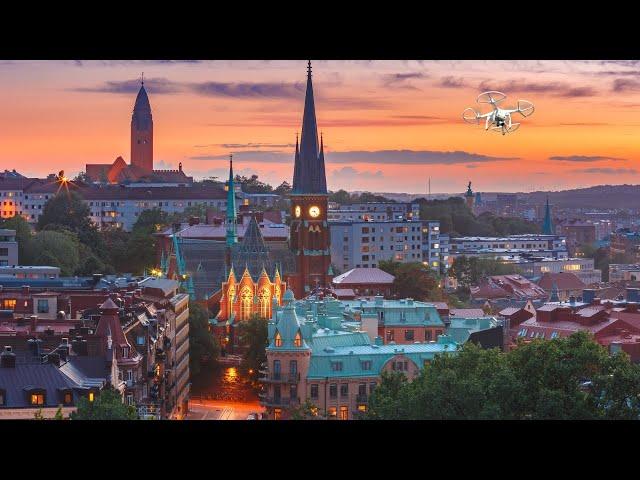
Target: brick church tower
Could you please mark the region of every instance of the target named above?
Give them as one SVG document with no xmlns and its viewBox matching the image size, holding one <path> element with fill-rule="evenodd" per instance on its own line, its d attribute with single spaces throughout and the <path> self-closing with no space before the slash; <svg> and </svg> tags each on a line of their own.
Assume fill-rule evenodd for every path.
<svg viewBox="0 0 640 480">
<path fill-rule="evenodd" d="M 303 298 L 317 287 L 330 287 L 331 271 L 330 235 L 327 220 L 328 196 L 326 181 L 323 142 L 321 137 L 319 145 L 312 83 L 311 62 L 309 61 L 308 67 L 306 93 L 300 143 L 296 142 L 295 163 L 291 198 L 291 218 L 289 246 L 296 258 L 296 273 L 288 276 L 288 283 L 297 298 Z"/>
<path fill-rule="evenodd" d="M 151 109 L 147 93 L 144 87 L 144 80 L 137 95 L 131 121 L 131 153 L 130 164 L 135 167 L 138 167 L 142 172 L 149 173 L 153 172 L 153 123 Z"/>
</svg>

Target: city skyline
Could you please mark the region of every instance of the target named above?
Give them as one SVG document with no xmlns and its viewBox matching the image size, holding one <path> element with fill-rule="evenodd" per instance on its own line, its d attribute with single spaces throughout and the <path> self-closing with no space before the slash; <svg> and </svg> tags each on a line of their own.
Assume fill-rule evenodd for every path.
<svg viewBox="0 0 640 480">
<path fill-rule="evenodd" d="M 432 193 L 463 192 L 469 179 L 478 191 L 517 191 L 566 189 L 599 184 L 636 183 L 635 159 L 639 150 L 632 137 L 639 126 L 635 110 L 640 104 L 639 61 L 313 61 L 313 73 L 319 129 L 324 133 L 328 188 L 425 194 L 430 177 Z M 108 163 L 120 156 L 129 161 L 129 121 L 142 71 L 155 120 L 154 151 L 156 169 L 176 168 L 181 162 L 185 171 L 196 178 L 225 177 L 228 154 L 233 151 L 239 175 L 259 174 L 260 179 L 276 186 L 283 181 L 292 182 L 296 131 L 300 128 L 306 61 L 139 61 L 0 61 L 3 112 L 0 122 L 0 140 L 3 144 L 2 168 L 15 168 L 24 175 L 41 177 L 64 168 L 69 176 L 83 170 L 86 163 Z M 515 135 L 499 136 L 465 125 L 460 116 L 464 108 L 475 105 L 476 94 L 488 89 L 503 90 L 514 104 L 519 97 L 534 102 L 536 111 Z"/>
</svg>

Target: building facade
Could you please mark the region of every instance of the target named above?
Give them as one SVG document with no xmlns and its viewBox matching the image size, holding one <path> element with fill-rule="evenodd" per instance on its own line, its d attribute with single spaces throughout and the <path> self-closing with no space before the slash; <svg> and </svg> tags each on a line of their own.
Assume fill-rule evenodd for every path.
<svg viewBox="0 0 640 480">
<path fill-rule="evenodd" d="M 365 202 L 367 203 L 343 204 L 338 205 L 334 208 L 330 207 L 328 214 L 328 219 L 330 222 L 337 221 L 381 221 L 404 220 L 419 220 L 420 216 L 420 211 L 419 204 L 415 203 L 385 202 Z"/>
<path fill-rule="evenodd" d="M 5 267 L 18 265 L 18 244 L 16 240 L 16 234 L 15 230 L 5 229 L 0 229 L 0 267 Z"/>
</svg>

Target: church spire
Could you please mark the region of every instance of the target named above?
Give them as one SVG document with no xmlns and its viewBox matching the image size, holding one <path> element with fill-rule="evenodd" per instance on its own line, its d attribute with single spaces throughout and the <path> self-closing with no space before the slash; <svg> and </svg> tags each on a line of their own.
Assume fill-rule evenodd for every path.
<svg viewBox="0 0 640 480">
<path fill-rule="evenodd" d="M 553 235 L 553 224 L 551 214 L 551 209 L 549 203 L 549 198 L 547 194 L 545 209 L 545 213 L 543 225 L 543 234 L 549 235 Z"/>
<path fill-rule="evenodd" d="M 229 179 L 227 185 L 227 198 L 226 221 L 227 225 L 226 232 L 226 242 L 227 246 L 230 246 L 237 242 L 237 217 L 235 199 L 235 187 L 233 171 L 232 155 L 230 155 L 230 160 Z"/>
<path fill-rule="evenodd" d="M 319 156 L 318 141 L 318 134 L 313 91 L 311 67 L 311 61 L 308 62 L 307 80 L 302 128 L 299 150 L 295 160 L 293 185 L 292 193 L 296 194 L 315 193 L 327 193 L 326 184 L 326 180 L 323 156 Z"/>
</svg>

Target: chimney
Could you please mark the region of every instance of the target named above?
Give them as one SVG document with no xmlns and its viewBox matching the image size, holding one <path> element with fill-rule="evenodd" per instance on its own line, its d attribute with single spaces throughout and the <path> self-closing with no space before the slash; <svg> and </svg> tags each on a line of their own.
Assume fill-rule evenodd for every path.
<svg viewBox="0 0 640 480">
<path fill-rule="evenodd" d="M 626 288 L 626 300 L 629 302 L 640 302 L 640 289 L 638 288 L 633 288 L 630 287 Z"/>
<path fill-rule="evenodd" d="M 47 363 L 52 364 L 59 367 L 60 365 L 60 357 L 59 353 L 55 352 L 54 352 L 47 354 Z"/>
<path fill-rule="evenodd" d="M 16 356 L 12 350 L 12 346 L 5 346 L 3 351 L 0 355 L 0 368 L 15 368 L 16 360 Z"/>
<path fill-rule="evenodd" d="M 591 304 L 593 300 L 595 297 L 596 293 L 595 289 L 583 289 L 583 293 L 582 298 L 584 303 Z"/>
</svg>

